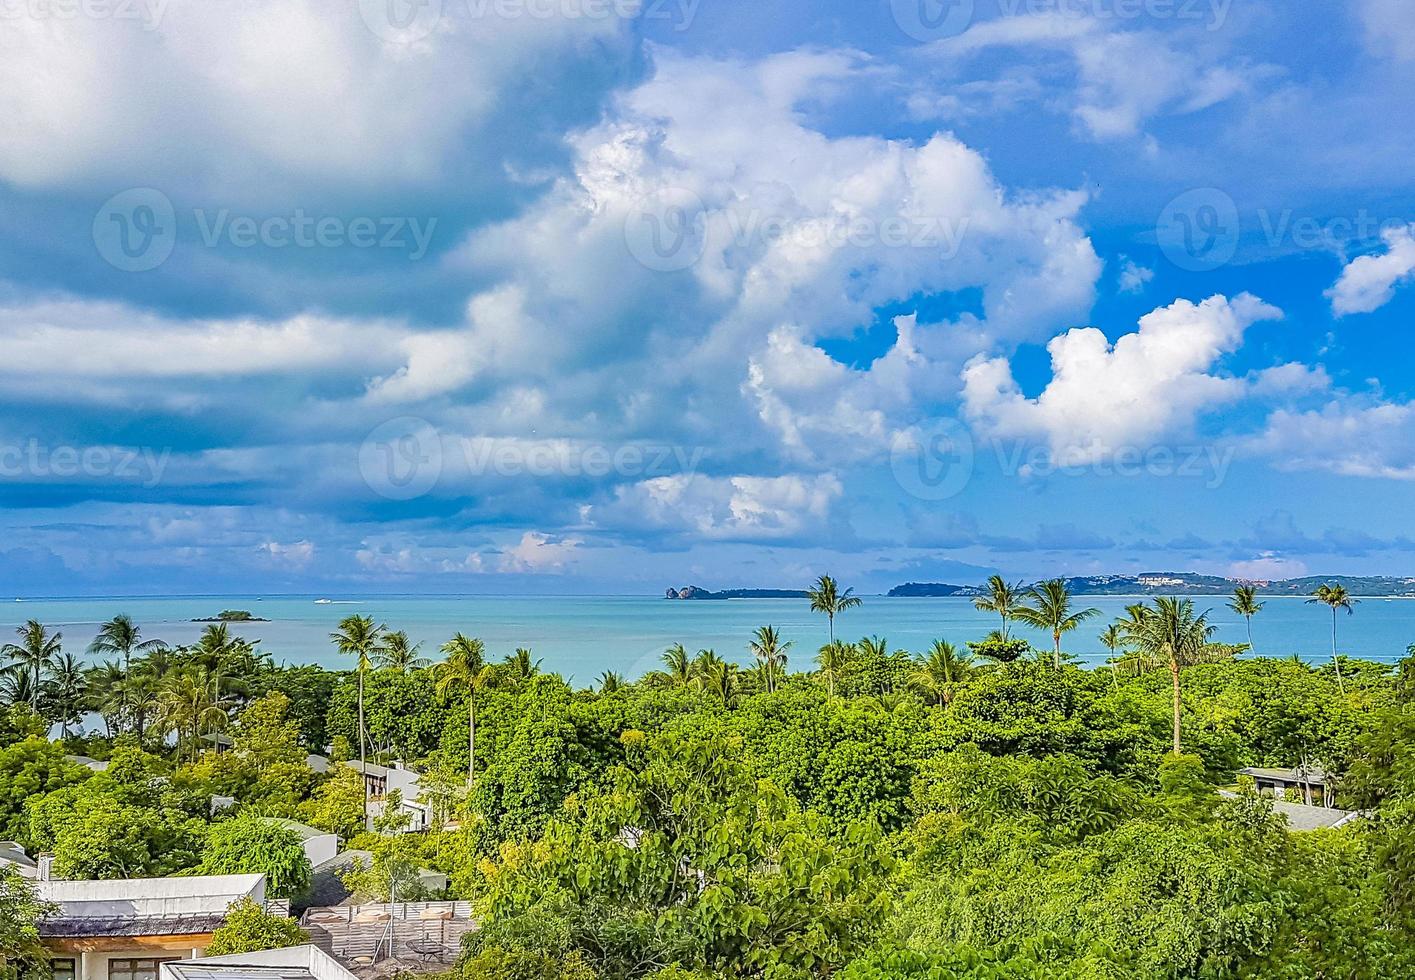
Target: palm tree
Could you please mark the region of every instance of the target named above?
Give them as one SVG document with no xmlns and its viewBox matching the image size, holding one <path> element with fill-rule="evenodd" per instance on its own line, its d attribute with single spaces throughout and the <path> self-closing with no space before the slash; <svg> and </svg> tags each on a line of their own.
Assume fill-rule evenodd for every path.
<svg viewBox="0 0 1415 980">
<path fill-rule="evenodd" d="M 737 697 L 740 687 L 737 665 L 715 657 L 704 663 L 699 676 L 699 684 L 703 690 L 718 699 L 724 708 L 730 708 Z"/>
<path fill-rule="evenodd" d="M 686 687 L 693 681 L 693 666 L 692 661 L 681 643 L 676 643 L 667 649 L 661 658 L 667 669 L 666 674 L 670 686 L 679 687 Z"/>
<path fill-rule="evenodd" d="M 619 673 L 611 671 L 604 671 L 598 680 L 601 694 L 606 694 L 615 692 L 619 690 L 623 684 L 623 678 Z"/>
<path fill-rule="evenodd" d="M 113 660 L 105 660 L 87 670 L 88 703 L 91 710 L 97 711 L 103 718 L 107 734 L 111 738 L 116 730 L 121 728 L 125 708 L 124 701 L 126 674 L 121 664 Z"/>
<path fill-rule="evenodd" d="M 542 661 L 534 658 L 529 649 L 517 648 L 512 654 L 503 659 L 501 667 L 501 677 L 513 689 L 519 691 L 540 672 Z"/>
<path fill-rule="evenodd" d="M 775 679 L 779 671 L 783 671 L 787 664 L 787 651 L 792 645 L 791 641 L 782 642 L 775 627 L 768 625 L 757 628 L 749 645 L 753 655 L 762 667 L 767 693 L 773 693 L 775 689 Z"/>
<path fill-rule="evenodd" d="M 975 599 L 974 606 L 978 611 L 995 613 L 1000 616 L 1002 627 L 1002 637 L 1005 641 L 1010 638 L 1010 623 L 1023 599 L 1022 583 L 1009 584 L 999 575 L 992 575 L 987 582 L 989 594 Z"/>
<path fill-rule="evenodd" d="M 1264 603 L 1257 601 L 1257 587 L 1249 585 L 1240 585 L 1235 588 L 1233 597 L 1229 604 L 1229 608 L 1236 613 L 1244 617 L 1246 622 L 1249 649 L 1254 650 L 1252 630 L 1252 619 L 1264 608 Z"/>
<path fill-rule="evenodd" d="M 1124 640 L 1121 628 L 1118 623 L 1111 623 L 1098 637 L 1101 643 L 1107 647 L 1111 655 L 1107 662 L 1110 668 L 1114 687 L 1118 688 L 1118 681 L 1116 661 L 1116 651 L 1123 644 Z"/>
<path fill-rule="evenodd" d="M 412 644 L 406 632 L 399 631 L 386 634 L 374 657 L 379 667 L 390 669 L 399 674 L 406 674 L 409 670 L 428 666 L 430 662 L 427 658 L 417 656 L 422 644 Z"/>
<path fill-rule="evenodd" d="M 1350 596 L 1346 588 L 1341 585 L 1322 584 L 1306 602 L 1326 604 L 1332 609 L 1332 656 L 1340 693 L 1344 694 L 1344 683 L 1342 677 L 1339 657 L 1337 653 L 1337 613 L 1339 609 L 1345 609 L 1349 615 L 1354 615 L 1354 605 L 1360 601 Z"/>
<path fill-rule="evenodd" d="M 61 728 L 61 740 L 67 739 L 70 723 L 78 721 L 87 704 L 88 683 L 83 665 L 70 653 L 62 653 L 54 660 L 50 678 L 45 687 L 50 700 L 57 713 Z"/>
<path fill-rule="evenodd" d="M 811 611 L 825 614 L 828 618 L 831 644 L 835 643 L 834 628 L 834 620 L 837 615 L 849 609 L 860 606 L 862 602 L 861 598 L 853 594 L 853 589 L 847 589 L 841 592 L 836 581 L 828 575 L 822 575 L 807 593 Z"/>
<path fill-rule="evenodd" d="M 1217 628 L 1208 624 L 1207 613 L 1195 615 L 1192 599 L 1156 598 L 1153 608 L 1143 607 L 1143 612 L 1131 610 L 1132 624 L 1121 627 L 1128 639 L 1136 645 L 1145 666 L 1169 668 L 1172 681 L 1173 731 L 1173 754 L 1181 755 L 1181 693 L 1180 670 L 1185 667 L 1209 661 L 1209 641 Z"/>
<path fill-rule="evenodd" d="M 819 675 L 827 682 L 829 698 L 834 698 L 836 686 L 848 669 L 855 652 L 852 645 L 834 641 L 820 648 L 816 660 Z"/>
<path fill-rule="evenodd" d="M 37 711 L 43 674 L 57 659 L 62 651 L 62 632 L 50 634 L 46 627 L 34 619 L 15 630 L 21 642 L 6 644 L 0 652 L 15 662 L 5 669 L 14 674 L 23 673 L 27 675 L 26 690 L 31 709 Z"/>
<path fill-rule="evenodd" d="M 102 625 L 88 648 L 88 653 L 95 655 L 121 655 L 121 666 L 125 674 L 131 670 L 131 659 L 134 652 L 141 652 L 167 646 L 160 639 L 142 640 L 142 629 L 127 614 L 120 614 Z"/>
<path fill-rule="evenodd" d="M 447 659 L 434 667 L 438 693 L 455 695 L 464 693 L 468 699 L 469 739 L 468 790 L 473 787 L 475 776 L 476 701 L 478 693 L 495 685 L 499 674 L 494 667 L 484 663 L 485 644 L 479 639 L 467 637 L 459 632 L 440 648 Z"/>
<path fill-rule="evenodd" d="M 365 806 L 367 806 L 366 749 L 367 738 L 365 724 L 364 697 L 364 674 L 372 665 L 371 657 L 382 647 L 383 626 L 375 623 L 372 617 L 354 615 L 344 619 L 330 636 L 341 654 L 355 656 L 357 665 L 358 693 L 358 728 L 360 755 L 361 777 L 365 777 Z"/>
<path fill-rule="evenodd" d="M 224 727 L 229 720 L 224 705 L 216 695 L 216 682 L 209 672 L 200 666 L 190 666 L 168 675 L 156 698 L 158 709 L 158 722 L 165 730 L 177 733 L 179 742 L 189 730 L 194 762 L 199 755 L 201 734 Z"/>
<path fill-rule="evenodd" d="M 1015 618 L 1035 628 L 1051 632 L 1054 644 L 1053 660 L 1055 668 L 1059 670 L 1061 665 L 1061 636 L 1078 628 L 1087 620 L 1099 614 L 1099 610 L 1092 608 L 1071 612 L 1072 595 L 1063 579 L 1053 579 L 1041 583 L 1028 593 L 1036 605 L 1023 605 L 1016 608 L 1013 614 Z"/>
<path fill-rule="evenodd" d="M 946 706 L 952 699 L 956 685 L 966 679 L 972 668 L 972 658 L 968 653 L 960 651 L 947 641 L 940 639 L 935 641 L 926 657 L 916 663 L 916 668 L 910 676 L 910 683 L 920 694 L 937 699 L 938 706 Z"/>
<path fill-rule="evenodd" d="M 13 666 L 0 671 L 0 701 L 10 705 L 24 705 L 29 706 L 37 700 L 37 690 L 34 684 L 32 674 L 27 670 L 13 668 L 20 665 Z"/>
<path fill-rule="evenodd" d="M 221 683 L 223 679 L 234 680 L 236 676 L 231 669 L 235 662 L 251 656 L 252 644 L 240 637 L 231 635 L 226 623 L 208 625 L 191 651 L 192 661 L 206 670 L 213 681 L 216 700 L 221 700 Z M 236 684 L 240 688 L 244 689 L 244 685 Z"/>
</svg>

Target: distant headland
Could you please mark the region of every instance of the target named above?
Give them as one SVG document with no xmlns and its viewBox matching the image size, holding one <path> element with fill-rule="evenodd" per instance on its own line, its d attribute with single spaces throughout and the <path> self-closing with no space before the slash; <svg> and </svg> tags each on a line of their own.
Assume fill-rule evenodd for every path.
<svg viewBox="0 0 1415 980">
<path fill-rule="evenodd" d="M 1262 596 L 1310 596 L 1323 584 L 1342 585 L 1352 596 L 1385 598 L 1415 597 L 1415 578 L 1384 576 L 1312 576 L 1276 581 L 1258 581 L 1182 572 L 1160 572 L 1137 575 L 1104 575 L 1067 578 L 1063 580 L 1073 595 L 1122 596 L 1177 595 L 1227 595 L 1240 585 L 1254 586 Z M 974 597 L 984 594 L 979 587 L 934 583 L 910 583 L 890 589 L 890 597 Z"/>
<path fill-rule="evenodd" d="M 676 600 L 716 600 L 739 599 L 807 599 L 807 592 L 803 590 L 757 589 L 736 589 L 713 592 L 694 585 L 677 589 L 671 588 L 666 590 L 666 598 Z"/>
</svg>

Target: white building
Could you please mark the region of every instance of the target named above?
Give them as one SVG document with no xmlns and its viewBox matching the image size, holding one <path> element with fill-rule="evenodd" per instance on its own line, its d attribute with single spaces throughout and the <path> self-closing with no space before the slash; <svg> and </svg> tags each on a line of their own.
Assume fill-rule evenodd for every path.
<svg viewBox="0 0 1415 980">
<path fill-rule="evenodd" d="M 171 961 L 160 964 L 160 980 L 354 980 L 354 976 L 334 959 L 313 945 L 304 945 L 279 949 L 223 956 Z"/>
<path fill-rule="evenodd" d="M 57 910 L 37 923 L 42 941 L 51 952 L 55 980 L 158 980 L 160 966 L 165 962 L 202 956 L 215 930 L 224 923 L 230 905 L 245 898 L 265 903 L 265 877 L 259 874 L 94 881 L 36 880 L 35 892 L 39 900 L 57 905 Z"/>
<path fill-rule="evenodd" d="M 312 867 L 316 867 L 330 860 L 338 853 L 339 845 L 338 836 L 290 819 L 269 817 L 267 821 L 292 831 L 299 837 L 306 855 Z"/>
<path fill-rule="evenodd" d="M 400 810 L 409 816 L 409 831 L 425 831 L 431 823 L 431 809 L 419 799 L 422 792 L 419 780 L 419 774 L 399 763 L 394 763 L 388 767 L 371 763 L 365 764 L 352 759 L 343 764 L 363 774 L 369 798 L 366 820 L 370 829 L 374 819 L 383 814 L 386 796 L 395 789 L 401 797 Z"/>
</svg>

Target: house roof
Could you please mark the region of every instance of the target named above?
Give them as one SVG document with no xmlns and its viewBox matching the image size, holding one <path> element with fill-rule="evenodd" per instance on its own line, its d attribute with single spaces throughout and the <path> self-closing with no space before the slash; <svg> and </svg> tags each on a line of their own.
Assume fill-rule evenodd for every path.
<svg viewBox="0 0 1415 980">
<path fill-rule="evenodd" d="M 261 874 L 86 881 L 53 880 L 35 882 L 36 896 L 42 901 L 58 905 L 57 911 L 37 923 L 42 936 L 54 937 L 168 935 L 197 935 L 211 932 L 224 921 L 229 905 L 248 896 L 263 901 L 265 878 Z"/>
<path fill-rule="evenodd" d="M 0 841 L 0 863 L 10 864 L 25 869 L 36 869 L 37 863 L 28 856 L 24 850 L 18 843 L 10 841 Z"/>
<path fill-rule="evenodd" d="M 267 822 L 279 825 L 294 832 L 303 840 L 307 840 L 317 837 L 334 835 L 327 832 L 287 818 L 265 817 Z"/>
<path fill-rule="evenodd" d="M 316 980 L 353 980 L 353 976 L 333 958 L 313 945 L 304 945 L 232 955 L 170 961 L 161 965 L 162 980 Z"/>
<path fill-rule="evenodd" d="M 1281 768 L 1248 767 L 1238 771 L 1242 774 L 1257 778 L 1280 780 L 1286 782 L 1305 782 L 1313 784 L 1324 784 L 1327 778 L 1326 774 L 1319 768 L 1311 768 L 1304 770 Z"/>
<path fill-rule="evenodd" d="M 1338 828 L 1362 815 L 1358 812 L 1278 801 L 1274 805 L 1274 811 L 1285 816 L 1290 829 L 1297 831 Z"/>
</svg>

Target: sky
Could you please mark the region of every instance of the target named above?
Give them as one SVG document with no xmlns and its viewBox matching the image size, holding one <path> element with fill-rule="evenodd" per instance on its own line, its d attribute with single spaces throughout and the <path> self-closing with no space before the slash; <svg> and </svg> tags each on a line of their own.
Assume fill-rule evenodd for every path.
<svg viewBox="0 0 1415 980">
<path fill-rule="evenodd" d="M 867 593 L 904 583 L 1185 570 L 1264 580 L 1310 574 L 1407 574 L 1415 557 L 1415 359 L 1408 355 L 1415 289 L 1415 7 L 1402 0 L 346 0 L 0 0 L 0 595 L 411 593 L 655 594 L 670 586 L 798 588 L 826 572 Z"/>
</svg>

